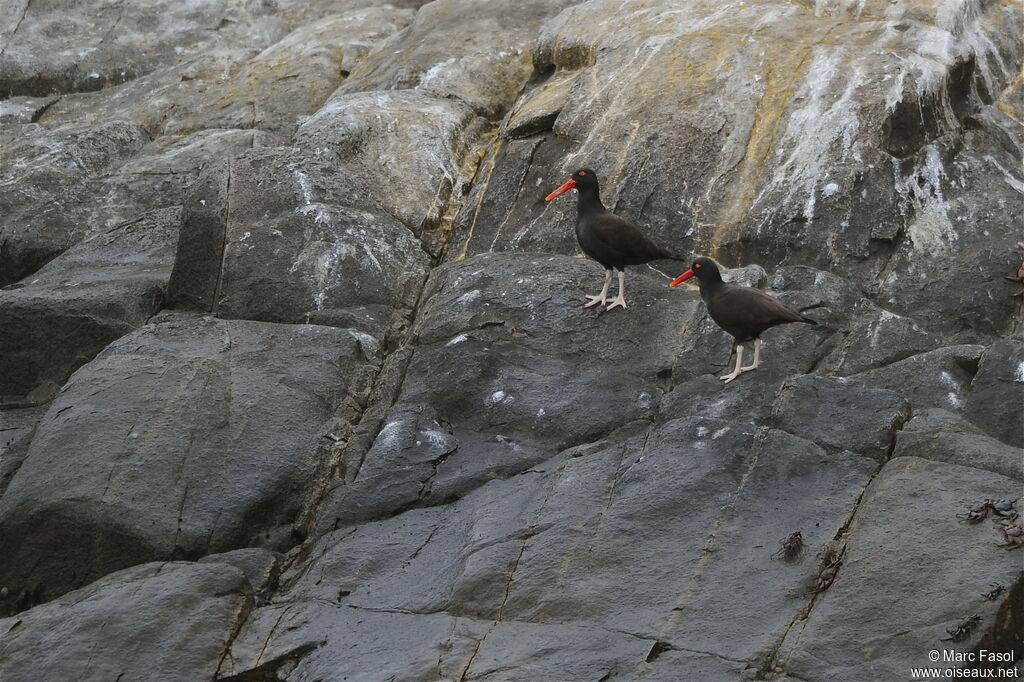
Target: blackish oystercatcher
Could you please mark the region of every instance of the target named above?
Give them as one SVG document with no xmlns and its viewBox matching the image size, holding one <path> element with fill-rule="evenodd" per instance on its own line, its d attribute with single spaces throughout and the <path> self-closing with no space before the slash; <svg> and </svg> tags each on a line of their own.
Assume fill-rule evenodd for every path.
<svg viewBox="0 0 1024 682">
<path fill-rule="evenodd" d="M 587 296 L 588 301 L 584 307 L 608 303 L 607 297 L 613 270 L 619 270 L 619 294 L 607 307 L 607 311 L 619 306 L 626 308 L 624 296 L 624 267 L 628 265 L 638 265 L 661 259 L 684 261 L 684 258 L 650 240 L 637 227 L 627 220 L 611 213 L 601 203 L 597 176 L 592 169 L 583 168 L 574 172 L 573 177 L 548 195 L 545 200 L 549 201 L 576 187 L 578 193 L 578 213 L 576 232 L 579 244 L 585 254 L 606 268 L 606 276 L 603 289 L 597 296 Z"/>
<path fill-rule="evenodd" d="M 787 306 L 777 299 L 758 289 L 725 284 L 715 261 L 702 257 L 696 259 L 688 270 L 671 282 L 669 286 L 674 287 L 694 276 L 698 279 L 701 296 L 707 307 L 710 317 L 724 330 L 734 337 L 734 347 L 737 355 L 735 369 L 730 373 L 719 378 L 728 383 L 744 372 L 755 370 L 759 367 L 759 358 L 761 343 L 759 336 L 769 328 L 785 323 L 802 322 L 817 325 L 816 321 Z M 754 359 L 752 365 L 743 368 L 742 361 L 744 344 L 754 340 Z"/>
</svg>

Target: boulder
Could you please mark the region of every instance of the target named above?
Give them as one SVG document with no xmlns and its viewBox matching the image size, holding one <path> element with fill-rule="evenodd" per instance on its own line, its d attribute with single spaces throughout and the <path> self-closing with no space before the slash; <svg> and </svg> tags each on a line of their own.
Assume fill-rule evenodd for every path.
<svg viewBox="0 0 1024 682">
<path fill-rule="evenodd" d="M 916 413 L 897 435 L 893 457 L 909 456 L 982 469 L 1020 480 L 1024 480 L 1024 452 L 1019 448 L 1008 445 L 990 436 L 957 415 L 942 409 L 930 408 Z"/>
<path fill-rule="evenodd" d="M 794 621 L 776 655 L 783 671 L 798 679 L 859 679 L 867 669 L 877 679 L 907 679 L 910 668 L 933 665 L 925 660 L 928 650 L 952 649 L 961 652 L 971 650 L 982 632 L 994 637 L 999 626 L 995 616 L 1002 600 L 986 601 L 982 596 L 994 581 L 1009 587 L 1019 580 L 1020 558 L 996 546 L 1001 537 L 991 523 L 965 524 L 955 518 L 975 497 L 1005 498 L 1019 494 L 1020 481 L 979 469 L 912 457 L 898 457 L 887 463 L 866 491 L 849 528 L 843 563 L 833 584 L 813 602 L 805 619 Z M 948 642 L 947 630 L 969 615 L 981 615 L 983 625 L 963 642 Z"/>
<path fill-rule="evenodd" d="M 111 170 L 139 152 L 149 140 L 142 128 L 122 121 L 109 121 L 96 125 L 74 124 L 52 127 L 35 124 L 20 127 L 18 139 L 4 147 L 4 165 L 0 170 L 0 215 L 4 216 L 0 232 L 5 247 L 0 254 L 0 286 L 13 282 L 33 271 L 67 246 L 68 239 L 65 231 L 45 230 L 16 219 L 22 211 L 31 215 L 71 185 Z"/>
<path fill-rule="evenodd" d="M 351 169 L 336 166 L 327 158 L 306 154 L 295 148 L 264 148 L 246 153 L 210 168 L 196 184 L 183 209 L 182 229 L 169 286 L 169 298 L 176 307 L 197 309 L 224 317 L 295 323 L 307 322 L 357 328 L 382 342 L 391 325 L 409 314 L 425 277 L 429 258 L 413 235 L 362 192 L 363 182 L 349 182 Z"/>
<path fill-rule="evenodd" d="M 264 133 L 242 130 L 210 130 L 180 138 L 166 138 L 151 142 L 139 128 L 119 121 L 89 126 L 24 126 L 24 146 L 35 145 L 36 158 L 18 151 L 10 173 L 0 180 L 0 204 L 10 208 L 0 217 L 0 237 L 6 241 L 0 257 L 0 285 L 20 280 L 73 245 L 125 223 L 135 221 L 147 210 L 179 207 L 186 192 L 211 157 L 234 154 L 266 142 Z M 103 134 L 106 130 L 132 137 L 130 142 Z"/>
<path fill-rule="evenodd" d="M 963 408 L 984 347 L 975 345 L 943 347 L 888 364 L 879 368 L 848 376 L 849 381 L 867 388 L 879 388 L 894 391 L 907 400 L 913 409 L 938 408 L 956 412 Z"/>
<path fill-rule="evenodd" d="M 52 396 L 76 369 L 90 360 L 111 342 L 143 324 L 162 307 L 177 237 L 180 213 L 176 207 L 144 213 L 138 218 L 96 235 L 74 246 L 36 272 L 31 279 L 0 289 L 0 314 L 7 322 L 0 327 L 0 396 L 37 403 Z"/>
<path fill-rule="evenodd" d="M 345 479 L 337 481 L 322 507 L 322 527 L 380 517 L 413 504 L 431 504 L 457 497 L 490 478 L 518 473 L 563 449 L 598 440 L 631 421 L 652 419 L 668 382 L 664 380 L 682 346 L 676 328 L 658 322 L 692 314 L 695 304 L 693 295 L 675 295 L 660 281 L 638 271 L 626 280 L 629 309 L 617 311 L 580 307 L 586 291 L 600 285 L 602 269 L 595 263 L 579 259 L 528 254 L 489 254 L 442 266 L 432 273 L 411 338 L 414 349 L 396 403 L 387 416 L 371 449 L 349 456 Z M 637 327 L 649 330 L 643 339 L 636 335 Z"/>
<path fill-rule="evenodd" d="M 796 378 L 784 389 L 774 409 L 774 416 L 780 428 L 831 449 L 846 449 L 884 461 L 891 453 L 896 433 L 910 416 L 910 408 L 907 401 L 894 392 L 883 389 L 862 388 L 842 379 L 832 379 L 815 375 L 805 375 Z"/>
<path fill-rule="evenodd" d="M 982 355 L 963 410 L 964 416 L 993 436 L 1018 448 L 1024 447 L 1024 411 L 1020 408 L 1024 402 L 1024 339 L 1014 337 L 996 343 L 988 347 Z"/>
<path fill-rule="evenodd" d="M 807 605 L 805 564 L 774 561 L 779 539 L 802 528 L 810 557 L 828 544 L 846 523 L 877 463 L 849 452 L 833 456 L 811 443 L 778 431 L 756 433 L 721 419 L 696 416 L 671 420 L 661 427 L 624 429 L 605 440 L 570 449 L 516 476 L 487 482 L 451 504 L 405 511 L 392 517 L 329 532 L 283 574 L 277 602 L 258 610 L 242 630 L 231 651 L 232 675 L 286 668 L 314 676 L 345 657 L 346 670 L 360 671 L 381 660 L 381 647 L 399 646 L 409 655 L 389 658 L 389 673 L 415 679 L 452 669 L 466 678 L 486 678 L 503 659 L 502 673 L 510 678 L 589 679 L 595 671 L 641 671 L 661 655 L 692 672 L 711 668 L 720 680 L 745 668 L 758 669 L 782 639 L 794 615 Z M 548 643 L 527 657 L 513 641 Z M 382 631 L 379 637 L 352 639 L 366 628 Z"/>
<path fill-rule="evenodd" d="M 321 17 L 289 31 L 289 25 L 279 14 L 267 16 L 276 23 L 255 40 L 231 40 L 218 47 L 187 52 L 180 58 L 110 92 L 66 96 L 46 112 L 45 121 L 79 120 L 83 117 L 127 119 L 141 124 L 152 136 L 181 135 L 209 128 L 236 128 L 259 129 L 287 141 L 303 118 L 315 112 L 351 71 L 377 44 L 409 23 L 412 12 L 391 7 L 367 7 Z"/>
<path fill-rule="evenodd" d="M 241 547 L 260 546 L 285 550 L 301 538 L 300 514 L 328 464 L 321 449 L 328 428 L 345 436 L 345 410 L 357 410 L 378 361 L 366 358 L 356 335 L 346 329 L 188 318 L 148 325 L 116 341 L 71 377 L 38 427 L 21 466 L 0 501 L 0 542 L 11 550 L 0 559 L 0 584 L 8 587 L 7 607 L 16 599 L 18 607 L 53 598 L 120 568 L 148 561 L 198 557 Z"/>
<path fill-rule="evenodd" d="M 524 0 L 513 5 L 501 0 L 435 0 L 418 11 L 408 30 L 394 36 L 377 52 L 360 65 L 341 88 L 342 93 L 415 89 L 443 99 L 458 99 L 468 104 L 479 114 L 492 119 L 500 117 L 519 93 L 532 71 L 531 47 L 537 31 L 544 22 L 579 0 Z"/>
<path fill-rule="evenodd" d="M 242 571 L 225 563 L 195 564 L 180 562 L 154 562 L 115 572 L 96 582 L 49 603 L 0 621 L 0 675 L 7 681 L 88 679 L 105 680 L 128 679 L 196 680 L 213 679 L 229 642 L 253 605 L 252 589 Z"/>
<path fill-rule="evenodd" d="M 443 99 L 420 92 L 408 90 L 394 92 L 382 91 L 335 95 L 315 114 L 307 119 L 295 134 L 295 143 L 353 169 L 347 175 L 359 178 L 359 184 L 391 214 L 418 235 L 438 227 L 450 199 L 461 195 L 471 171 L 461 169 L 471 148 L 476 145 L 479 126 L 471 109 L 456 100 Z"/>
</svg>

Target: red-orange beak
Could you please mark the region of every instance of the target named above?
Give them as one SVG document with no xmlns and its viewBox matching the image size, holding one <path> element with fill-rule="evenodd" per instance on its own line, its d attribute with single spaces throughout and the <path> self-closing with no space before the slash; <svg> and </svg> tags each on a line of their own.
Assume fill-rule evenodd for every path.
<svg viewBox="0 0 1024 682">
<path fill-rule="evenodd" d="M 669 285 L 671 287 L 675 287 L 693 277 L 695 274 L 693 269 L 690 269 L 685 272 L 672 281 Z"/>
<path fill-rule="evenodd" d="M 576 186 L 576 182 L 573 178 L 569 180 L 546 196 L 545 201 L 549 201 L 563 194 Z"/>
</svg>

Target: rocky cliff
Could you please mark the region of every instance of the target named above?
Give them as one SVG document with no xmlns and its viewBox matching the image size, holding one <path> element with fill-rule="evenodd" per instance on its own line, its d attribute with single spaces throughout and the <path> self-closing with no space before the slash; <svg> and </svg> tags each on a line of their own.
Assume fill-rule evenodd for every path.
<svg viewBox="0 0 1024 682">
<path fill-rule="evenodd" d="M 1005 0 L 396 0 L 214 0 L 141 2 L 0 0 L 0 680 L 907 680 L 933 649 L 1024 651 L 1022 552 L 999 547 L 1014 511 L 982 505 L 987 519 L 963 518 L 985 498 L 1024 504 L 1024 327 L 1016 283 L 1024 216 L 1024 9 Z M 681 265 L 664 261 L 629 271 L 627 310 L 582 309 L 604 272 L 576 246 L 574 200 L 543 201 L 579 165 L 599 169 L 605 204 L 678 253 L 715 256 L 738 282 L 765 288 L 820 322 L 769 331 L 761 370 L 721 383 L 732 340 L 711 322 L 695 288 L 665 286 Z M 804 549 L 786 557 L 779 540 L 800 530 Z M 942 642 L 964 617 L 981 617 L 957 642 Z M 819 574 L 838 558 L 831 584 Z"/>
</svg>

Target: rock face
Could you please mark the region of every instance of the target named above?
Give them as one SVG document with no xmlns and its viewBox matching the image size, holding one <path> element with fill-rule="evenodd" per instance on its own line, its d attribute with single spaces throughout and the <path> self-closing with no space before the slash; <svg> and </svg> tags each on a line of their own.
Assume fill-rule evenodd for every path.
<svg viewBox="0 0 1024 682">
<path fill-rule="evenodd" d="M 1013 3 L 942 0 L 879 1 L 455 0 L 79 4 L 11 0 L 0 15 L 0 547 L 0 679 L 758 680 L 905 679 L 932 648 L 1022 650 L 1020 552 L 1003 549 L 998 514 L 971 524 L 962 515 L 985 498 L 1024 506 L 1024 341 L 1020 298 L 1012 298 L 1024 209 L 1023 10 Z M 602 283 L 602 267 L 578 256 L 573 199 L 542 200 L 579 165 L 598 169 L 604 203 L 677 252 L 717 257 L 734 283 L 766 289 L 820 324 L 782 326 L 765 333 L 761 368 L 723 385 L 732 340 L 710 320 L 695 288 L 668 289 L 663 263 L 628 270 L 626 310 L 581 308 Z M 962 642 L 941 641 L 968 615 L 983 618 Z M 786 556 L 780 542 L 798 530 L 803 550 Z M 835 558 L 843 562 L 829 587 L 817 577 Z"/>
<path fill-rule="evenodd" d="M 20 586 L 18 597 L 58 595 L 124 566 L 155 559 L 190 558 L 250 545 L 286 549 L 294 543 L 305 501 L 329 466 L 321 450 L 324 434 L 349 428 L 334 417 L 363 400 L 376 365 L 352 331 L 308 325 L 284 325 L 205 318 L 150 324 L 112 344 L 70 379 L 39 424 L 22 464 L 0 501 L 0 540 L 11 549 L 0 563 L 0 583 Z"/>
</svg>

